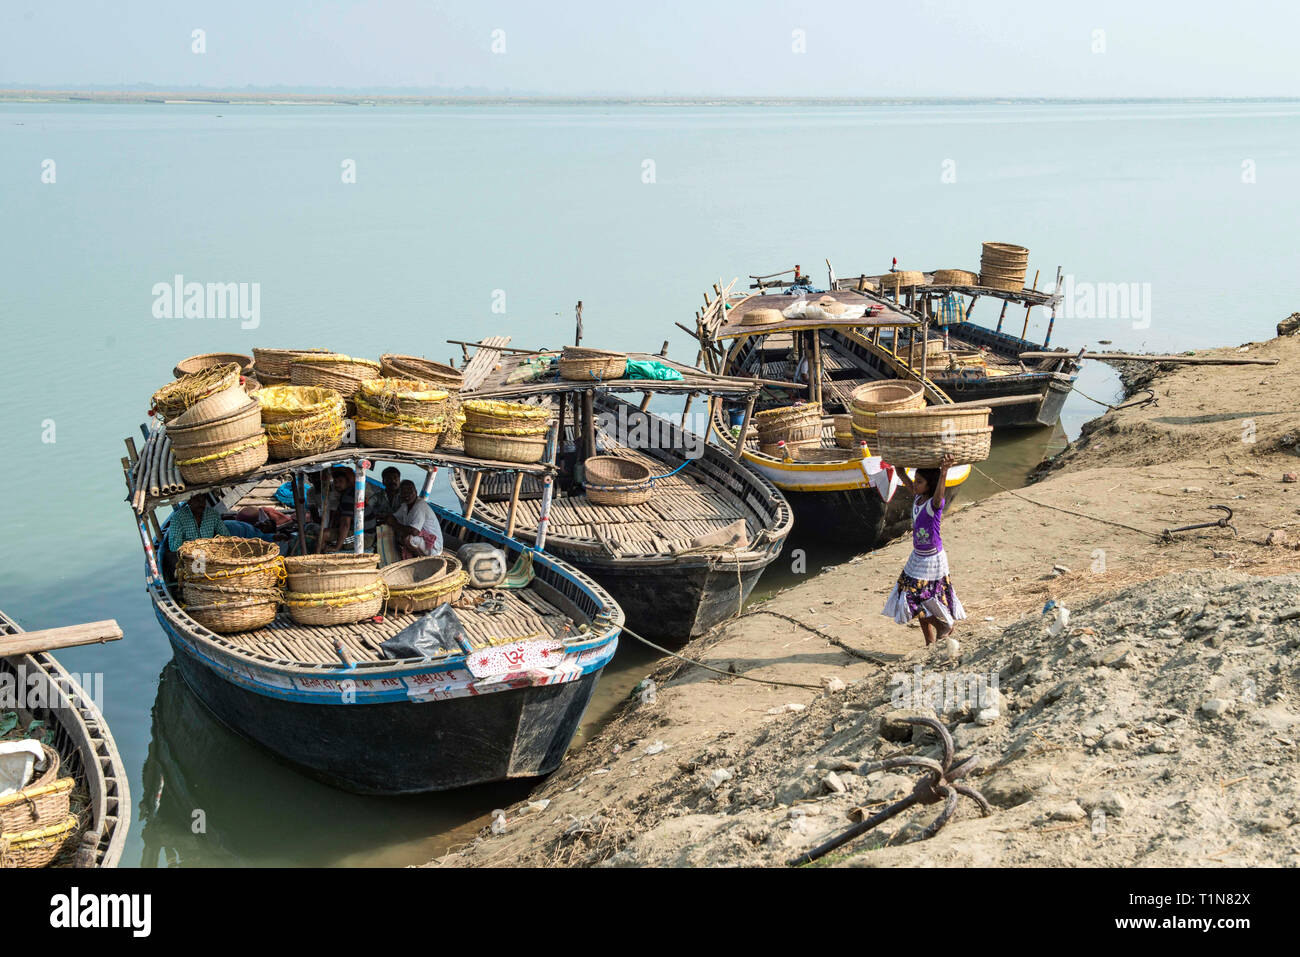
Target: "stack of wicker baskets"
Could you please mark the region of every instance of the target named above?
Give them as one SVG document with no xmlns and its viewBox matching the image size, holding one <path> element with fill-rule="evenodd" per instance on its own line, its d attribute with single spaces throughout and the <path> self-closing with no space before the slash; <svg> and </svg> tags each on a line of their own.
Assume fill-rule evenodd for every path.
<svg viewBox="0 0 1300 957">
<path fill-rule="evenodd" d="M 442 434 L 447 428 L 449 392 L 432 382 L 417 379 L 384 377 L 364 381 L 354 398 L 357 415 L 356 427 L 358 444 L 363 446 L 430 454 L 437 448 Z"/>
<path fill-rule="evenodd" d="M 0 868 L 36 868 L 45 867 L 56 860 L 80 829 L 78 816 L 72 810 L 71 803 L 75 780 L 71 777 L 59 777 L 60 759 L 58 752 L 47 744 L 42 744 L 44 770 L 37 772 L 25 787 L 0 798 Z"/>
<path fill-rule="evenodd" d="M 344 434 L 344 400 L 336 390 L 320 387 L 279 385 L 265 387 L 253 394 L 261 409 L 262 421 L 268 438 L 270 459 L 279 461 L 319 454 L 339 448 Z"/>
<path fill-rule="evenodd" d="M 497 461 L 525 464 L 537 463 L 543 457 L 551 418 L 551 410 L 541 406 L 492 400 L 467 400 L 460 406 L 465 418 L 462 432 L 465 453 L 470 456 Z"/>
<path fill-rule="evenodd" d="M 901 290 L 923 285 L 926 281 L 923 273 L 919 271 L 899 270 L 883 275 L 880 279 L 880 285 L 881 291 L 896 294 Z"/>
<path fill-rule="evenodd" d="M 374 554 L 333 554 L 286 557 L 287 586 L 284 595 L 284 602 L 292 619 L 299 624 L 310 626 L 352 624 L 381 614 L 387 595 L 387 588 L 378 568 L 379 557 Z"/>
<path fill-rule="evenodd" d="M 822 406 L 818 403 L 802 403 L 795 405 L 775 408 L 755 413 L 753 417 L 757 427 L 760 453 L 774 456 L 780 454 L 780 443 L 784 441 L 786 450 L 792 451 L 799 448 L 820 446 L 822 433 Z"/>
<path fill-rule="evenodd" d="M 852 448 L 857 444 L 852 430 L 852 414 L 837 414 L 832 416 L 835 445 L 840 448 Z"/>
<path fill-rule="evenodd" d="M 253 374 L 263 386 L 289 384 L 291 380 L 291 364 L 294 359 L 311 354 L 330 354 L 330 350 L 313 348 L 309 349 L 275 349 L 253 348 L 254 363 Z"/>
<path fill-rule="evenodd" d="M 851 431 L 856 441 L 866 441 L 874 446 L 877 430 L 877 413 L 925 408 L 924 390 L 919 382 L 896 380 L 885 380 L 858 386 L 851 394 L 849 406 L 852 420 Z"/>
<path fill-rule="evenodd" d="M 980 285 L 1018 293 L 1024 288 L 1028 262 L 1028 251 L 1025 247 L 999 242 L 984 242 L 982 248 L 979 281 Z"/>
<path fill-rule="evenodd" d="M 450 392 L 458 392 L 463 386 L 463 373 L 451 366 L 439 363 L 420 357 L 397 354 L 383 354 L 380 359 L 381 375 L 386 378 L 413 379 L 431 383 Z"/>
<path fill-rule="evenodd" d="M 381 376 L 380 363 L 366 359 L 360 359 L 336 353 L 312 353 L 299 355 L 290 361 L 290 377 L 292 384 L 302 386 L 315 386 L 333 389 L 339 392 L 345 400 L 350 400 L 360 388 L 362 382 Z"/>
<path fill-rule="evenodd" d="M 950 455 L 956 464 L 971 463 L 988 459 L 993 428 L 988 424 L 990 408 L 953 408 L 940 405 L 924 409 L 876 413 L 877 434 L 873 452 L 895 466 L 932 467 L 940 465 L 944 455 Z"/>
<path fill-rule="evenodd" d="M 460 598 L 469 578 L 456 557 L 443 555 L 410 559 L 393 563 L 383 568 L 381 573 L 388 590 L 389 609 L 396 612 L 414 612 L 432 609 L 444 603 L 453 603 Z"/>
<path fill-rule="evenodd" d="M 589 503 L 604 505 L 623 506 L 643 504 L 653 496 L 653 481 L 651 469 L 643 463 L 618 456 L 593 456 L 585 460 L 583 481 L 586 497 Z"/>
<path fill-rule="evenodd" d="M 273 542 L 231 536 L 192 540 L 183 544 L 178 554 L 177 575 L 181 587 L 183 607 L 189 616 L 201 625 L 216 633 L 235 633 L 264 627 L 274 620 L 280 597 L 280 583 L 284 575 L 284 562 Z"/>
<path fill-rule="evenodd" d="M 267 461 L 267 438 L 262 428 L 260 406 L 239 386 L 240 378 L 237 363 L 227 363 L 186 374 L 158 391 L 153 398 L 155 407 L 164 418 L 173 458 L 183 481 L 190 486 L 214 484 L 259 468 Z"/>
<path fill-rule="evenodd" d="M 946 347 L 943 338 L 928 338 L 922 342 L 918 340 L 913 342 L 909 345 L 907 359 L 912 367 L 919 368 L 924 355 L 928 367 L 937 364 L 946 364 Z"/>
<path fill-rule="evenodd" d="M 602 350 L 578 347 L 564 347 L 558 362 L 560 375 L 563 379 L 585 381 L 600 381 L 620 379 L 626 374 L 627 358 L 626 354 Z"/>
</svg>

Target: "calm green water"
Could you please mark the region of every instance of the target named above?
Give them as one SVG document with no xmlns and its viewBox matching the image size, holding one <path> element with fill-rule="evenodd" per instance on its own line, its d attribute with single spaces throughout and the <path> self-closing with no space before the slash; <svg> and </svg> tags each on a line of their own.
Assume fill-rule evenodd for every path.
<svg viewBox="0 0 1300 957">
<path fill-rule="evenodd" d="M 526 346 L 560 345 L 571 336 L 573 303 L 583 299 L 588 343 L 655 351 L 666 337 L 678 359 L 696 354 L 672 320 L 688 322 L 712 280 L 802 265 L 820 280 L 828 257 L 841 275 L 889 268 L 976 267 L 982 239 L 1024 243 L 1047 283 L 1060 263 L 1080 283 L 1150 284 L 1147 315 L 1061 319 L 1053 344 L 1178 349 L 1267 338 L 1275 321 L 1297 307 L 1292 227 L 1300 216 L 1300 108 L 1295 104 L 804 108 L 523 107 L 438 109 L 40 105 L 0 105 L 0 310 L 10 363 L 0 389 L 14 482 L 0 507 L 8 547 L 0 555 L 0 604 L 29 628 L 114 616 L 128 632 L 123 643 L 61 654 L 72 671 L 104 671 L 105 709 L 132 775 L 133 796 L 151 807 L 147 843 L 135 825 L 128 863 L 403 863 L 421 860 L 464 837 L 522 788 L 490 788 L 402 801 L 363 800 L 328 790 L 284 769 L 213 722 L 165 666 L 171 654 L 141 589 L 141 553 L 119 475 L 123 436 L 136 435 L 150 396 L 181 356 L 212 350 L 248 352 L 252 345 L 321 345 L 368 357 L 395 350 L 447 358 L 459 351 L 443 341 L 504 332 Z M 260 328 L 244 330 L 236 319 L 154 319 L 154 286 L 179 274 L 192 281 L 260 283 Z M 627 644 L 604 681 L 586 731 L 649 669 L 651 656 Z M 998 443 L 999 480 L 1012 481 L 1062 440 L 1048 431 Z M 1080 387 L 1097 398 L 1114 398 L 1115 382 L 1102 368 L 1087 368 Z M 1071 436 L 1097 408 L 1076 397 L 1062 423 Z M 189 808 L 207 810 L 207 834 L 191 834 Z M 815 569 L 852 550 L 850 546 L 808 556 Z M 356 183 L 341 183 L 344 161 L 355 161 Z"/>
</svg>

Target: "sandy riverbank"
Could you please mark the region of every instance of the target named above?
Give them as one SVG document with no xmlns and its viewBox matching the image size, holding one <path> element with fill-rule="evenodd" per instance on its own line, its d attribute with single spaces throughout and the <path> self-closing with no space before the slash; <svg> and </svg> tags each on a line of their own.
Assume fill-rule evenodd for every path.
<svg viewBox="0 0 1300 957">
<path fill-rule="evenodd" d="M 986 818 L 965 798 L 950 824 L 929 841 L 906 843 L 940 806 L 906 812 L 825 860 L 848 865 L 1300 864 L 1300 679 L 1300 486 L 1282 480 L 1300 469 L 1300 414 L 1293 390 L 1300 368 L 1300 337 L 1292 336 L 1219 352 L 1278 359 L 1276 366 L 1167 366 L 1125 382 L 1154 390 L 1157 402 L 1101 415 L 1026 488 L 955 509 L 943 529 L 956 587 L 968 610 L 958 658 L 923 649 L 918 628 L 895 625 L 877 613 L 910 548 L 905 540 L 816 574 L 682 650 L 684 655 L 741 675 L 816 687 L 775 687 L 670 662 L 656 671 L 654 701 L 635 700 L 521 804 L 505 809 L 507 825 L 433 865 L 778 865 L 870 814 L 911 790 L 916 772 L 872 772 L 864 765 L 894 754 L 939 755 L 934 740 L 899 723 L 896 675 L 940 673 L 997 684 L 990 700 L 971 708 L 939 706 L 961 754 L 979 753 L 983 768 L 969 779 L 995 806 Z M 1163 528 L 1217 519 L 1208 504 L 1229 505 L 1237 532 L 1214 527 L 1159 540 Z M 1069 626 L 1053 638 L 1040 612 L 1048 598 L 1072 610 Z"/>
</svg>

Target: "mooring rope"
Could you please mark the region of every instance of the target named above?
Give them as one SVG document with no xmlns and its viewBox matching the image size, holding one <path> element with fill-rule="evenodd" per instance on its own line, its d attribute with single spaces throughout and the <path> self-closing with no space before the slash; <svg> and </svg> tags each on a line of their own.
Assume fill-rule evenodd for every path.
<svg viewBox="0 0 1300 957">
<path fill-rule="evenodd" d="M 792 687 L 819 691 L 823 688 L 819 685 L 803 683 L 783 681 L 753 677 L 741 673 L 726 671 L 685 657 L 650 641 L 624 625 L 622 631 L 637 640 L 657 651 L 697 667 L 728 677 L 732 677 L 775 686 Z"/>
<path fill-rule="evenodd" d="M 1004 485 L 993 478 L 977 466 L 972 463 L 971 468 L 1000 489 L 1023 501 L 1037 506 L 1134 532 L 1151 538 L 1157 541 L 1164 541 L 1164 536 L 1153 532 L 1120 522 L 1042 502 L 1031 499 Z"/>
</svg>

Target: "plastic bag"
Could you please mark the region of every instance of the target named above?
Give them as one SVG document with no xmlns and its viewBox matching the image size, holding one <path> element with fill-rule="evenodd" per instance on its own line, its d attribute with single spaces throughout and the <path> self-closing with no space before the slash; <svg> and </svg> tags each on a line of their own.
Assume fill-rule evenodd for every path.
<svg viewBox="0 0 1300 957">
<path fill-rule="evenodd" d="M 418 658 L 432 658 L 450 653 L 457 654 L 470 649 L 468 638 L 462 623 L 449 604 L 443 603 L 381 644 L 380 655 L 387 659 Z"/>
</svg>

